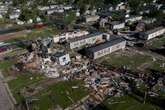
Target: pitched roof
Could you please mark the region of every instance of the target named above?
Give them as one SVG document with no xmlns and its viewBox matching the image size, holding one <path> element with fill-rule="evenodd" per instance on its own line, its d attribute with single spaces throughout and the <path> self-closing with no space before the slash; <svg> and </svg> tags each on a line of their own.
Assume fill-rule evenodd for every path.
<svg viewBox="0 0 165 110">
<path fill-rule="evenodd" d="M 148 35 L 157 31 L 164 29 L 164 27 L 160 26 L 162 27 L 159 27 L 146 31 L 145 34 Z"/>
<path fill-rule="evenodd" d="M 121 38 L 115 38 L 111 40 L 104 43 L 100 44 L 96 46 L 87 48 L 87 51 L 92 52 L 93 52 L 93 53 L 106 48 L 109 47 L 113 46 L 114 45 L 122 42 L 126 40 L 124 39 L 120 37 Z"/>
</svg>

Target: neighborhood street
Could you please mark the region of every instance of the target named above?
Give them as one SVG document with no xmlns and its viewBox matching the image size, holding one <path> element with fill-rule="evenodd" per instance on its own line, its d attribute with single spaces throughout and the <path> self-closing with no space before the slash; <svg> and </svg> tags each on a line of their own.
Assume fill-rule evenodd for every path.
<svg viewBox="0 0 165 110">
<path fill-rule="evenodd" d="M 4 82 L 3 83 L 3 78 L 0 72 L 0 110 L 12 110 L 12 103 L 10 99 L 10 97 L 8 93 Z"/>
</svg>

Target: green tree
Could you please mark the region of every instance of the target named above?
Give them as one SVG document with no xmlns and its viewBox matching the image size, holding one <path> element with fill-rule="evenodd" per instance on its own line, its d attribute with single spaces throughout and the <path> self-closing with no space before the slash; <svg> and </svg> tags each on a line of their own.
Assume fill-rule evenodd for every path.
<svg viewBox="0 0 165 110">
<path fill-rule="evenodd" d="M 16 6 L 20 6 L 24 5 L 29 1 L 27 0 L 13 0 L 13 5 Z"/>
<path fill-rule="evenodd" d="M 129 3 L 130 8 L 136 12 L 137 12 L 140 6 L 141 2 L 140 0 L 128 0 L 128 5 Z"/>
<path fill-rule="evenodd" d="M 39 11 L 38 13 L 38 9 L 33 7 L 31 8 L 24 7 L 23 9 L 22 7 L 22 11 L 20 16 L 19 19 L 23 21 L 29 21 L 27 20 L 31 19 L 35 20 L 37 18 Z"/>
<path fill-rule="evenodd" d="M 122 1 L 120 0 L 104 0 L 105 5 L 106 4 L 109 4 L 116 5 Z"/>
<path fill-rule="evenodd" d="M 70 24 L 77 19 L 76 18 L 75 12 L 71 12 L 67 14 L 66 14 L 64 18 L 64 22 L 67 24 Z"/>
</svg>

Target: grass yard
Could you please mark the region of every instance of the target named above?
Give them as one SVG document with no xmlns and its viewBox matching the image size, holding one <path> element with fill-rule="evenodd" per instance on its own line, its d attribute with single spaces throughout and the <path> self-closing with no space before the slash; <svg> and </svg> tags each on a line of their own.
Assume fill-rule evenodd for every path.
<svg viewBox="0 0 165 110">
<path fill-rule="evenodd" d="M 0 70 L 3 72 L 5 72 L 9 69 L 9 67 L 10 69 L 13 64 L 13 62 L 9 60 L 3 60 L 5 61 L 0 61 Z"/>
<path fill-rule="evenodd" d="M 0 18 L 0 25 L 1 27 L 5 27 L 14 25 L 14 23 L 10 20 L 2 18 Z"/>
<path fill-rule="evenodd" d="M 23 99 L 23 97 L 19 94 L 21 90 L 25 87 L 27 87 L 27 86 L 38 82 L 44 79 L 45 77 L 42 75 L 27 73 L 26 74 L 20 75 L 15 78 L 17 79 L 10 80 L 8 83 L 9 86 L 11 91 L 13 94 L 13 95 L 18 103 L 22 101 Z"/>
<path fill-rule="evenodd" d="M 40 37 L 41 38 L 51 37 L 59 32 L 55 32 L 57 31 L 52 29 L 53 28 L 47 28 L 49 27 L 42 29 L 37 29 L 31 30 L 33 31 L 27 34 L 21 35 L 20 34 L 17 38 L 11 39 L 5 42 L 10 43 L 24 40 L 32 40 L 36 39 Z"/>
<path fill-rule="evenodd" d="M 155 39 L 153 39 L 150 43 L 149 41 L 148 47 L 153 49 L 157 48 L 161 48 L 164 44 L 165 46 L 165 35 L 159 38 Z"/>
<path fill-rule="evenodd" d="M 101 107 L 98 107 L 100 108 L 95 110 L 161 110 L 159 107 L 148 103 L 144 104 L 138 101 L 130 96 L 123 96 L 121 97 L 117 97 L 109 98 L 105 101 Z"/>
<path fill-rule="evenodd" d="M 155 70 L 162 72 L 165 72 L 165 61 L 159 60 L 156 61 L 152 63 L 151 64 L 149 68 Z"/>
<path fill-rule="evenodd" d="M 98 58 L 98 62 L 106 66 L 107 67 L 112 67 L 110 66 L 119 67 L 124 67 L 124 66 L 131 70 L 136 71 L 138 68 L 139 67 L 144 64 L 153 60 L 152 59 L 150 56 L 142 55 L 138 53 L 130 52 L 132 53 L 128 52 L 117 52 L 106 56 L 99 59 Z"/>
<path fill-rule="evenodd" d="M 49 87 L 48 90 L 46 90 L 39 94 L 38 94 L 37 98 L 40 100 L 37 102 L 37 105 L 39 109 L 40 110 L 48 110 L 48 109 L 56 107 L 58 105 L 62 107 L 63 108 L 65 108 L 69 106 L 75 102 L 79 101 L 79 100 L 88 95 L 88 91 L 82 86 L 83 82 L 81 81 L 66 81 L 64 82 L 60 82 L 56 84 Z M 72 87 L 74 86 L 75 86 L 79 87 L 74 89 Z"/>
<path fill-rule="evenodd" d="M 0 61 L 0 70 L 2 73 L 4 77 L 5 77 L 9 76 L 11 71 L 13 71 L 11 69 L 14 64 L 14 61 L 12 60 L 2 60 L 4 61 Z"/>
<path fill-rule="evenodd" d="M 64 16 L 64 21 L 66 24 L 70 24 L 76 20 L 76 17 L 75 12 L 69 12 L 68 14 Z"/>
<path fill-rule="evenodd" d="M 6 53 L 5 56 L 8 57 L 13 57 L 21 55 L 28 52 L 27 51 L 27 50 L 22 48 L 19 48 L 15 49 L 11 51 Z"/>
<path fill-rule="evenodd" d="M 49 28 L 45 28 L 45 29 L 36 30 L 32 30 L 32 32 L 27 35 L 25 39 L 27 40 L 31 40 L 39 37 L 43 38 L 46 37 L 51 37 L 53 33 L 53 30 Z"/>
<path fill-rule="evenodd" d="M 5 53 L 5 57 L 9 57 L 9 59 L 3 60 L 0 61 L 0 71 L 2 71 L 2 74 L 6 77 L 10 75 L 11 75 L 12 71 L 11 67 L 12 69 L 12 67 L 16 62 L 16 57 L 14 56 L 18 56 L 22 54 L 27 52 L 27 50 L 19 48 L 18 48 L 16 49 L 15 49 L 9 52 Z"/>
</svg>

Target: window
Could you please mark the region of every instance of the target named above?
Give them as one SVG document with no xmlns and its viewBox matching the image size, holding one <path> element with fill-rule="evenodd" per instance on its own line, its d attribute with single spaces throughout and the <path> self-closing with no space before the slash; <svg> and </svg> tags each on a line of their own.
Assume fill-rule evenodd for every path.
<svg viewBox="0 0 165 110">
<path fill-rule="evenodd" d="M 102 51 L 98 51 L 97 54 L 99 56 L 103 55 L 102 54 Z"/>
<path fill-rule="evenodd" d="M 66 61 L 66 57 L 63 57 L 62 60 L 64 63 Z"/>
</svg>

